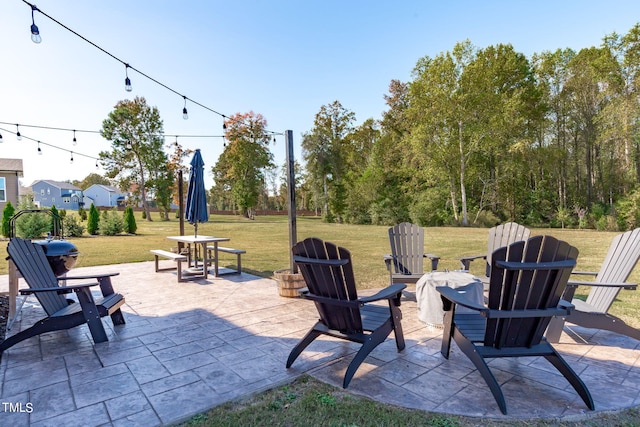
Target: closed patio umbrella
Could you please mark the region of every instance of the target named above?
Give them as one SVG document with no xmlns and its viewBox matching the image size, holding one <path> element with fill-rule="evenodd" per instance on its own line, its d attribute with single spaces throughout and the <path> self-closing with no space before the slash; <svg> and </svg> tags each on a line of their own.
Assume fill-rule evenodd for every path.
<svg viewBox="0 0 640 427">
<path fill-rule="evenodd" d="M 206 193 L 204 185 L 204 163 L 199 149 L 196 149 L 195 153 L 190 163 L 191 165 L 189 180 L 185 213 L 185 218 L 189 223 L 194 225 L 194 234 L 197 238 L 198 223 L 208 222 L 208 211 L 206 199 Z"/>
</svg>

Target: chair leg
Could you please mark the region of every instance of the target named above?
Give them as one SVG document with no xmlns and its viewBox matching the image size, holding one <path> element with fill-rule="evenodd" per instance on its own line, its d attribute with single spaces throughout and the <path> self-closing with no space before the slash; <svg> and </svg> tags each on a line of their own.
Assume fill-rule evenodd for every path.
<svg viewBox="0 0 640 427">
<path fill-rule="evenodd" d="M 38 335 L 49 332 L 67 329 L 84 324 L 82 316 L 79 312 L 77 315 L 56 318 L 46 317 L 37 322 L 29 328 L 22 331 L 8 338 L 0 343 L 0 354 L 14 345 L 25 340 Z"/>
<path fill-rule="evenodd" d="M 99 343 L 108 341 L 108 339 L 102 323 L 101 318 L 90 290 L 87 288 L 81 288 L 76 290 L 76 294 L 81 305 L 83 314 L 93 339 L 95 343 Z"/>
<path fill-rule="evenodd" d="M 547 341 L 553 343 L 558 343 L 565 323 L 565 318 L 560 316 L 556 316 L 551 319 L 544 335 Z"/>
<path fill-rule="evenodd" d="M 402 315 L 400 308 L 392 301 L 389 301 L 391 312 L 391 320 L 397 347 L 398 351 L 404 350 L 406 345 L 404 340 L 403 331 L 401 323 Z"/>
<path fill-rule="evenodd" d="M 352 378 L 360 365 L 374 348 L 384 341 L 391 331 L 392 329 L 391 321 L 388 321 L 385 325 L 381 326 L 369 335 L 349 365 L 346 372 L 343 382 L 343 388 L 347 388 Z"/>
<path fill-rule="evenodd" d="M 609 314 L 594 314 L 586 313 L 574 310 L 571 315 L 566 318 L 567 321 L 587 328 L 602 329 L 606 330 L 640 340 L 640 329 L 636 329 L 628 325 L 621 319 Z"/>
<path fill-rule="evenodd" d="M 594 410 L 595 408 L 594 403 L 589 391 L 584 383 L 560 355 L 550 346 L 553 353 L 551 354 L 544 355 L 545 358 L 556 367 L 561 374 L 566 378 L 583 400 L 589 409 Z"/>
<path fill-rule="evenodd" d="M 453 335 L 454 340 L 460 349 L 471 361 L 482 376 L 486 383 L 489 387 L 502 413 L 506 415 L 507 411 L 505 399 L 500 387 L 492 372 L 490 370 L 484 359 L 478 352 L 472 342 L 470 341 L 455 328 Z"/>
<path fill-rule="evenodd" d="M 447 359 L 449 358 L 452 336 L 453 338 L 453 322 L 454 310 L 449 310 L 445 311 L 443 321 L 443 336 L 441 346 L 441 354 Z"/>
<path fill-rule="evenodd" d="M 315 329 L 315 325 L 293 349 L 290 353 L 286 364 L 286 368 L 290 368 L 293 363 L 296 359 L 306 347 L 318 337 L 321 333 Z"/>
</svg>

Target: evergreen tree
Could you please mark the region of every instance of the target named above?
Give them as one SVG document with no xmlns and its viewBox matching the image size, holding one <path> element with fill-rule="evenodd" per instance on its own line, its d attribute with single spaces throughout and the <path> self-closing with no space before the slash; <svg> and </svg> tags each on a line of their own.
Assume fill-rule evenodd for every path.
<svg viewBox="0 0 640 427">
<path fill-rule="evenodd" d="M 137 227 L 134 214 L 132 207 L 129 206 L 125 208 L 124 215 L 124 231 L 127 233 L 131 234 L 135 234 Z"/>
<path fill-rule="evenodd" d="M 2 218 L 2 235 L 5 237 L 10 237 L 11 232 L 10 221 L 11 217 L 15 214 L 15 209 L 9 200 L 7 202 L 3 211 Z"/>
<path fill-rule="evenodd" d="M 87 232 L 91 235 L 97 235 L 98 233 L 100 219 L 100 215 L 96 207 L 92 203 L 89 210 L 89 214 L 87 226 Z"/>
<path fill-rule="evenodd" d="M 55 205 L 56 204 L 52 205 L 50 209 L 51 213 L 51 218 L 49 231 L 52 236 L 56 235 L 56 229 L 59 234 L 62 230 L 56 228 L 56 221 L 61 227 L 61 221 L 60 214 Z"/>
</svg>

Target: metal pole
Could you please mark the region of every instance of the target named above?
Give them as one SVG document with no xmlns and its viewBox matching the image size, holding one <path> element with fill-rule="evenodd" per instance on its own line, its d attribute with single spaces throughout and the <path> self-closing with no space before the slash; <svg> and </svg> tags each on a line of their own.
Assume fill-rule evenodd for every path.
<svg viewBox="0 0 640 427">
<path fill-rule="evenodd" d="M 295 191 L 294 151 L 293 142 L 293 131 L 290 130 L 285 131 L 286 153 L 287 175 L 287 190 L 289 229 L 289 246 L 290 268 L 291 273 L 297 273 L 297 267 L 293 259 L 293 255 L 291 249 L 297 242 L 296 208 Z"/>
<path fill-rule="evenodd" d="M 178 206 L 179 212 L 179 221 L 180 227 L 179 229 L 181 237 L 184 235 L 184 208 L 183 203 L 184 205 L 183 178 L 183 171 L 179 169 L 178 174 L 178 192 L 179 202 Z"/>
</svg>

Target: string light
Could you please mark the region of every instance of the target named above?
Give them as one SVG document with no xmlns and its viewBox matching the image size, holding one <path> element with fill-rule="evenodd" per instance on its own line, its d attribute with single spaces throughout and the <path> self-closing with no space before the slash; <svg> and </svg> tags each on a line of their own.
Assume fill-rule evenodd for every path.
<svg viewBox="0 0 640 427">
<path fill-rule="evenodd" d="M 24 138 L 32 141 L 37 143 L 39 151 L 38 152 L 40 155 L 42 145 L 50 147 L 58 150 L 65 151 L 71 154 L 71 158 L 73 161 L 74 154 L 78 156 L 84 157 L 96 160 L 96 165 L 99 159 L 98 157 L 92 156 L 86 154 L 70 151 L 64 148 L 59 147 L 55 145 L 31 138 L 25 135 Z M 11 133 L 15 133 L 5 128 L 0 128 L 0 130 L 6 132 Z"/>
<path fill-rule="evenodd" d="M 74 146 L 77 145 L 77 141 L 75 133 L 77 132 L 74 129 L 73 131 L 73 138 L 72 142 Z"/>
<path fill-rule="evenodd" d="M 16 124 L 16 137 L 19 142 L 22 138 L 22 137 L 19 130 L 19 126 L 20 125 Z"/>
<path fill-rule="evenodd" d="M 96 163 L 95 166 L 97 170 L 99 167 L 98 160 L 96 160 Z"/>
<path fill-rule="evenodd" d="M 128 68 L 130 67 L 128 63 L 127 65 L 125 62 L 125 76 L 126 74 L 125 83 L 125 89 L 127 92 L 131 92 L 132 91 L 132 87 L 130 79 L 128 76 Z"/>
<path fill-rule="evenodd" d="M 34 43 L 39 44 L 42 40 L 41 36 L 40 35 L 39 30 L 34 20 L 34 11 L 38 10 L 39 11 L 37 7 L 34 5 L 30 5 L 32 10 L 31 12 L 32 16 L 31 35 L 31 39 Z"/>
<path fill-rule="evenodd" d="M 0 143 L 4 142 L 3 141 L 3 138 L 1 133 L 0 135 Z"/>
<path fill-rule="evenodd" d="M 184 100 L 183 115 L 183 119 L 187 120 L 188 118 L 188 114 L 186 106 L 187 97 L 185 96 L 183 96 Z"/>
<path fill-rule="evenodd" d="M 38 141 L 38 153 L 41 157 L 42 155 L 42 148 L 40 148 L 40 141 Z"/>
<path fill-rule="evenodd" d="M 71 151 L 70 163 L 72 164 L 74 161 L 73 155 L 73 151 Z"/>
</svg>

